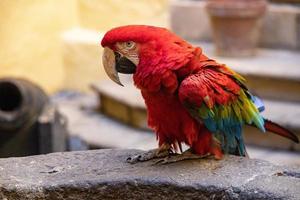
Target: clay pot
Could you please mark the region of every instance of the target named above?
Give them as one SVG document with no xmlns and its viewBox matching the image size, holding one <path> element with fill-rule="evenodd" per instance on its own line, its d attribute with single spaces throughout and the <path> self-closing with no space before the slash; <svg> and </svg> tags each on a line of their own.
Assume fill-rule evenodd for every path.
<svg viewBox="0 0 300 200">
<path fill-rule="evenodd" d="M 260 19 L 266 11 L 267 4 L 267 0 L 210 0 L 207 4 L 207 10 L 210 16 L 212 26 L 214 35 L 214 40 L 216 48 L 216 53 L 221 56 L 251 56 L 255 54 L 255 50 L 258 42 L 260 30 Z"/>
</svg>

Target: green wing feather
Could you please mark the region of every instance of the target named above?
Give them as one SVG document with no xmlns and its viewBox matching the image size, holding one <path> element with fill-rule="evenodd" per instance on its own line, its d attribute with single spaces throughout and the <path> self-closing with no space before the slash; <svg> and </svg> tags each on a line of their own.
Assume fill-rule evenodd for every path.
<svg viewBox="0 0 300 200">
<path fill-rule="evenodd" d="M 221 68 L 221 70 L 209 69 L 199 74 L 195 74 L 190 78 L 183 81 L 180 90 L 179 89 L 180 99 L 187 108 L 192 116 L 204 123 L 207 129 L 214 134 L 214 135 L 221 143 L 225 153 L 244 155 L 246 154 L 242 134 L 242 126 L 245 124 L 253 124 L 263 131 L 265 131 L 264 124 L 264 120 L 252 100 L 251 95 L 244 84 L 244 79 L 239 75 L 230 71 L 226 71 L 227 68 Z M 203 100 L 199 104 L 199 97 Z"/>
</svg>

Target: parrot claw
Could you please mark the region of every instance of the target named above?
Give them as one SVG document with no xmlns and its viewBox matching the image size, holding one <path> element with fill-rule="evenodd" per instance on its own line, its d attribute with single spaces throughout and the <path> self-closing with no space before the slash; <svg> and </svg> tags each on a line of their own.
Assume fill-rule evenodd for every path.
<svg viewBox="0 0 300 200">
<path fill-rule="evenodd" d="M 167 157 L 157 160 L 154 164 L 155 165 L 161 165 L 173 163 L 185 160 L 190 160 L 206 158 L 210 156 L 210 154 L 200 155 L 192 153 L 190 149 L 180 154 L 174 154 L 170 155 Z"/>
<path fill-rule="evenodd" d="M 131 163 L 129 164 L 134 164 L 140 162 L 142 162 L 157 158 L 162 158 L 168 156 L 172 153 L 169 145 L 162 145 L 162 147 L 145 152 L 144 153 L 133 156 L 127 158 L 126 162 Z"/>
</svg>

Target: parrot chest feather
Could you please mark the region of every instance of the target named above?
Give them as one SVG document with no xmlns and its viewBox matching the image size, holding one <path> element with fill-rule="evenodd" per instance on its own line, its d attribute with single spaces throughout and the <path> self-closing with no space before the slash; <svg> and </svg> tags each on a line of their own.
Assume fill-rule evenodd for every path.
<svg viewBox="0 0 300 200">
<path fill-rule="evenodd" d="M 148 125 L 155 130 L 158 139 L 160 144 L 163 144 L 164 142 L 171 143 L 179 143 L 184 142 L 190 144 L 197 139 L 198 131 L 199 133 L 199 125 L 196 120 L 194 120 L 180 102 L 176 93 L 172 94 L 168 94 L 163 92 L 156 92 L 154 93 L 143 91 L 142 92 L 147 108 L 148 116 Z"/>
</svg>

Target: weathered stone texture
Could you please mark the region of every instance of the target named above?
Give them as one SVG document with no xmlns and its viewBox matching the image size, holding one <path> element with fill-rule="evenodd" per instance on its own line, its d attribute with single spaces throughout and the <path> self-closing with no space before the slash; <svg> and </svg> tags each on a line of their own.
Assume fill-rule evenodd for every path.
<svg viewBox="0 0 300 200">
<path fill-rule="evenodd" d="M 185 161 L 167 165 L 154 165 L 152 161 L 132 165 L 125 162 L 127 156 L 141 152 L 140 151 L 130 150 L 97 150 L 91 151 L 60 153 L 29 157 L 19 158 L 0 159 L 0 198 L 5 199 L 226 199 L 300 199 L 300 169 L 291 169 L 272 165 L 266 161 L 248 159 L 239 157 L 229 156 L 219 161 L 208 159 Z"/>
</svg>

